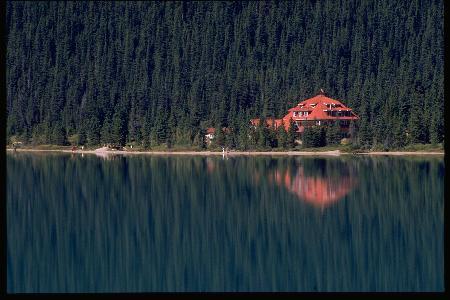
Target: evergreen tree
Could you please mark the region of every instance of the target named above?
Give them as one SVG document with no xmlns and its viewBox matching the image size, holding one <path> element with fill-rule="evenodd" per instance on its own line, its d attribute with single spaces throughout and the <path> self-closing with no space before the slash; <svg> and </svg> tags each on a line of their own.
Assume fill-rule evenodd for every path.
<svg viewBox="0 0 450 300">
<path fill-rule="evenodd" d="M 342 138 L 342 135 L 339 123 L 339 121 L 336 121 L 332 124 L 327 126 L 326 131 L 326 144 L 329 145 L 334 145 L 339 144 Z"/>
<path fill-rule="evenodd" d="M 287 149 L 288 147 L 288 135 L 286 131 L 284 126 L 279 126 L 277 130 L 278 147 L 280 147 L 284 149 Z"/>
<path fill-rule="evenodd" d="M 203 130 L 199 130 L 196 134 L 194 138 L 193 145 L 199 149 L 202 150 L 206 149 L 206 145 L 205 136 L 206 132 Z"/>
<path fill-rule="evenodd" d="M 295 146 L 296 134 L 296 130 L 294 124 L 291 119 L 290 123 L 289 128 L 287 132 L 287 146 L 289 149 L 293 149 Z"/>
<path fill-rule="evenodd" d="M 303 146 L 308 148 L 311 147 L 322 147 L 326 145 L 326 131 L 324 127 L 313 126 L 311 127 L 306 127 L 303 133 L 302 140 Z"/>
<path fill-rule="evenodd" d="M 151 142 L 151 134 L 152 130 L 151 129 L 152 125 L 151 122 L 150 111 L 148 110 L 145 116 L 143 128 L 142 126 L 142 135 L 143 139 L 142 144 L 144 147 L 144 148 L 148 148 L 150 146 Z"/>
<path fill-rule="evenodd" d="M 101 130 L 101 142 L 107 144 L 113 143 L 112 134 L 111 122 L 109 118 L 107 117 L 104 121 L 103 126 Z"/>
<path fill-rule="evenodd" d="M 117 110 L 114 114 L 112 120 L 110 137 L 112 142 L 121 146 L 125 145 L 127 131 L 126 133 L 126 122 L 121 111 L 122 110 Z"/>
<path fill-rule="evenodd" d="M 87 139 L 87 144 L 92 145 L 90 146 L 95 146 L 100 144 L 100 124 L 99 120 L 95 117 L 91 118 L 93 119 L 90 119 L 87 125 L 87 135 L 86 133 Z"/>
<path fill-rule="evenodd" d="M 53 127 L 51 141 L 52 144 L 61 145 L 66 145 L 67 142 L 65 130 L 60 122 L 57 122 Z"/>
<path fill-rule="evenodd" d="M 213 140 L 215 145 L 219 147 L 225 147 L 225 134 L 223 128 L 219 125 L 215 127 L 214 140 Z"/>
</svg>

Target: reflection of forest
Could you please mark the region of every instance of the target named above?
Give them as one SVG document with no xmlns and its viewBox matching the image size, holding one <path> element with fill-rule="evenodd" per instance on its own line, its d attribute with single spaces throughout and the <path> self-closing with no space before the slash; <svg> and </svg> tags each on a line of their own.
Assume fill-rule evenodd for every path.
<svg viewBox="0 0 450 300">
<path fill-rule="evenodd" d="M 357 181 L 355 177 L 347 170 L 344 171 L 341 176 L 335 176 L 327 174 L 323 174 L 309 176 L 305 174 L 304 167 L 299 165 L 292 176 L 289 169 L 286 169 L 284 173 L 280 170 L 275 170 L 272 176 L 278 185 L 286 187 L 290 192 L 294 194 L 300 199 L 317 206 L 324 207 L 336 202 L 344 197 L 355 185 Z M 344 166 L 337 166 L 340 168 Z"/>
<path fill-rule="evenodd" d="M 443 290 L 444 258 L 444 164 L 442 159 L 349 157 L 345 158 L 293 158 L 241 157 L 237 158 L 177 156 L 168 157 L 115 155 L 111 161 L 103 161 L 94 155 L 76 156 L 72 160 L 68 154 L 35 154 L 17 153 L 7 155 L 7 263 L 9 292 L 111 292 L 286 291 L 430 291 Z M 314 207 L 299 201 L 286 186 L 317 182 L 316 186 L 356 184 L 355 177 L 358 185 L 339 205 L 331 206 L 326 214 L 319 214 Z"/>
</svg>

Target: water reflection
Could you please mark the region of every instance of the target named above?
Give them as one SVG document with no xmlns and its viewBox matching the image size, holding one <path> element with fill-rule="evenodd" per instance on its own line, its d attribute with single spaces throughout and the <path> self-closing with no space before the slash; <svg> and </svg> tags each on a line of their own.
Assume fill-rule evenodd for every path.
<svg viewBox="0 0 450 300">
<path fill-rule="evenodd" d="M 339 158 L 331 159 L 319 158 L 309 159 L 300 158 L 294 159 L 288 162 L 278 159 L 272 160 L 268 167 L 261 170 L 257 169 L 251 175 L 252 181 L 255 186 L 260 186 L 264 180 L 271 184 L 275 183 L 280 187 L 284 188 L 299 199 L 316 207 L 325 208 L 342 199 L 353 189 L 357 186 L 358 181 L 357 176 L 357 165 L 354 161 Z M 209 157 L 206 160 L 207 168 L 207 172 L 211 174 L 216 171 L 217 159 Z"/>
<path fill-rule="evenodd" d="M 118 158 L 116 157 L 120 157 L 118 155 L 113 153 L 109 153 L 105 151 L 101 151 L 103 152 L 95 152 L 95 156 L 96 156 L 104 160 L 112 160 Z"/>
<path fill-rule="evenodd" d="M 218 157 L 193 157 L 117 156 L 111 160 L 103 160 L 93 154 L 71 158 L 68 154 L 16 154 L 7 156 L 7 292 L 65 292 L 256 291 L 443 291 L 443 247 L 444 165 L 442 159 L 372 158 L 306 158 L 230 157 L 229 161 Z M 311 181 L 322 190 L 324 186 L 338 182 L 340 186 L 354 186 L 339 202 L 329 206 L 324 215 L 308 202 L 304 188 L 301 193 L 303 201 L 298 201 L 293 187 Z M 359 183 L 344 183 L 353 180 L 356 175 Z M 335 199 L 344 192 L 335 190 Z M 321 199 L 334 198 L 326 194 Z"/>
<path fill-rule="evenodd" d="M 340 200 L 348 194 L 350 190 L 356 186 L 357 182 L 357 178 L 354 169 L 344 163 L 340 163 L 334 167 L 338 172 L 331 173 L 326 171 L 318 174 L 310 175 L 305 170 L 303 165 L 295 165 L 286 169 L 284 172 L 280 169 L 276 169 L 269 176 L 270 181 L 274 180 L 276 184 L 283 186 L 289 191 L 301 200 L 305 201 L 317 207 L 324 208 Z M 324 170 L 330 169 L 330 166 Z"/>
</svg>

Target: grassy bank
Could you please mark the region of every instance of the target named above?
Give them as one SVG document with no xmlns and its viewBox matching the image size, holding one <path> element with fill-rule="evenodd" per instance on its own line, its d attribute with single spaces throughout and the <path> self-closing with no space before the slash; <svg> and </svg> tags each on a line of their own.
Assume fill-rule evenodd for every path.
<svg viewBox="0 0 450 300">
<path fill-rule="evenodd" d="M 322 147 L 309 148 L 298 146 L 293 149 L 285 149 L 279 148 L 269 149 L 253 149 L 243 150 L 231 149 L 231 151 L 258 152 L 293 152 L 297 151 L 306 152 L 320 152 L 339 151 L 343 153 L 348 153 L 397 152 L 433 152 L 442 153 L 444 152 L 444 148 L 442 144 L 438 144 L 434 145 L 430 144 L 412 144 L 414 145 L 409 145 L 402 148 L 388 149 L 381 147 L 375 147 L 370 149 L 357 147 L 353 145 L 333 145 Z M 127 152 L 222 152 L 221 147 L 216 147 L 202 150 L 196 147 L 184 146 L 176 146 L 169 148 L 164 145 L 160 146 L 147 148 L 136 146 L 132 148 L 127 147 L 125 148 Z M 71 151 L 72 146 L 65 146 L 48 144 L 46 145 L 23 145 L 19 147 L 19 149 L 40 150 L 58 150 Z M 101 144 L 96 146 L 85 146 L 84 151 L 91 151 L 103 146 Z M 13 149 L 13 145 L 7 145 L 7 149 Z M 77 147 L 77 151 L 81 151 L 81 147 Z"/>
</svg>

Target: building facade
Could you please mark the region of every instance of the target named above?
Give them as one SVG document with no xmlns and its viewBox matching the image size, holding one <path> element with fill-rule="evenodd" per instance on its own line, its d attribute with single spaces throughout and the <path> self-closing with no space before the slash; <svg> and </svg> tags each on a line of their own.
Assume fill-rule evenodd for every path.
<svg viewBox="0 0 450 300">
<path fill-rule="evenodd" d="M 300 134 L 304 131 L 305 127 L 333 125 L 337 121 L 342 132 L 348 133 L 351 124 L 360 118 L 353 112 L 351 108 L 347 107 L 340 101 L 327 97 L 322 89 L 319 94 L 311 98 L 305 100 L 288 110 L 288 113 L 283 118 L 279 119 L 270 118 L 266 119 L 266 126 L 276 129 L 280 126 L 284 126 L 286 131 L 289 130 L 291 122 L 294 126 L 297 133 Z M 260 119 L 251 119 L 250 124 L 255 127 L 260 125 Z"/>
</svg>

